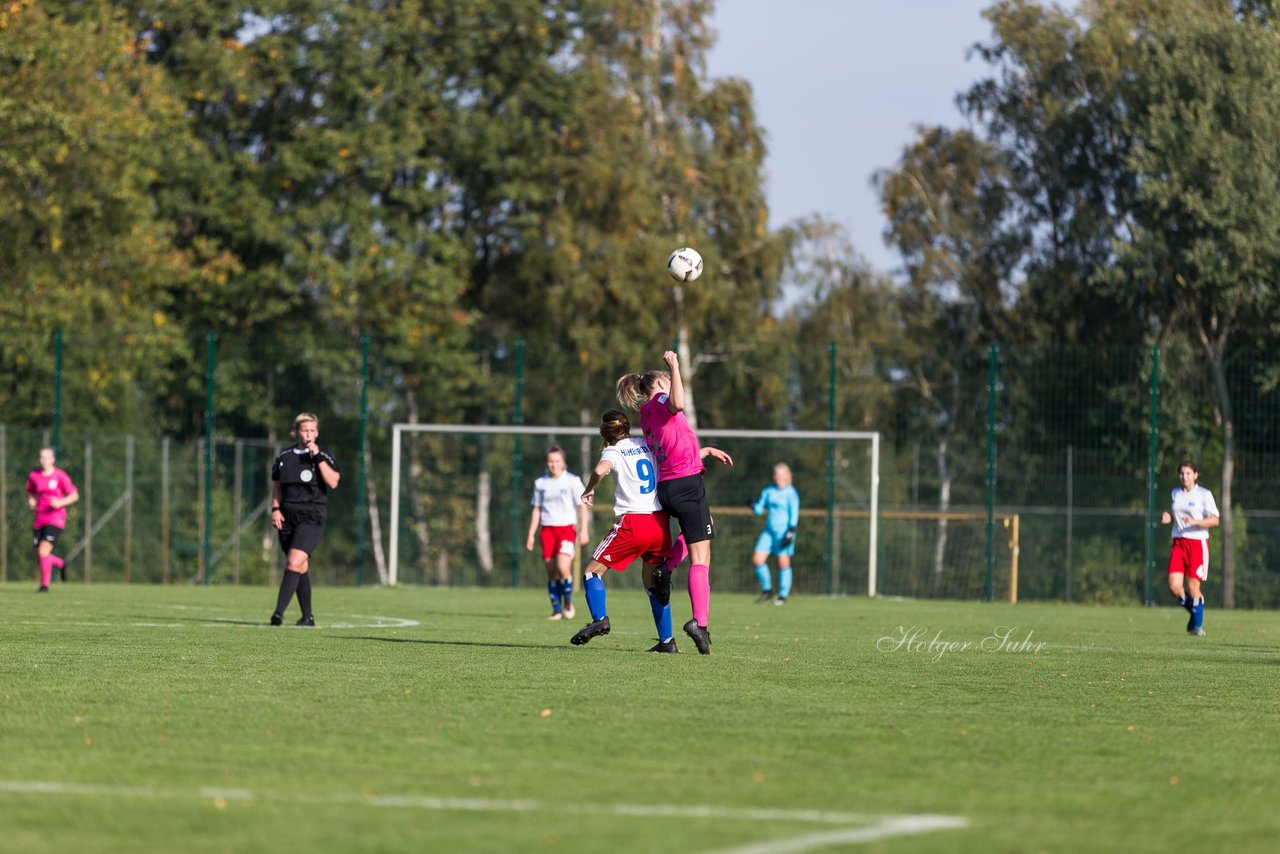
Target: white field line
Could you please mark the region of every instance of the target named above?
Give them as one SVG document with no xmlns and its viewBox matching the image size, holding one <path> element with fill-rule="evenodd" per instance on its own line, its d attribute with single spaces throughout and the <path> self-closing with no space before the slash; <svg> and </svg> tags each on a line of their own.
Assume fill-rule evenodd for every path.
<svg viewBox="0 0 1280 854">
<path fill-rule="evenodd" d="M 858 826 L 764 842 L 718 852 L 728 854 L 791 854 L 842 843 L 868 842 L 892 837 L 967 827 L 968 821 L 962 817 L 935 815 L 882 816 L 828 811 L 649 804 L 612 804 L 584 803 L 574 806 L 577 813 L 625 817 L 648 817 L 773 822 L 792 822 Z M 539 812 L 551 809 L 554 805 L 534 800 L 509 800 L 383 795 L 311 795 L 292 793 L 258 793 L 245 789 L 207 787 L 191 790 L 50 781 L 0 781 L 0 793 L 72 795 L 159 800 L 186 799 L 299 804 L 358 805 L 382 808 L 474 812 Z"/>
<path fill-rule="evenodd" d="M 939 830 L 964 828 L 968 824 L 964 818 L 932 815 L 905 815 L 883 818 L 871 826 L 828 831 L 750 844 L 734 848 L 717 850 L 708 854 L 795 854 L 833 845 L 872 842 L 901 836 L 916 835 Z"/>
<path fill-rule="evenodd" d="M 22 620 L 14 623 L 18 625 L 38 626 L 111 627 L 123 625 L 141 628 L 173 628 L 177 629 L 204 628 L 278 629 L 282 627 L 272 627 L 268 623 L 254 624 L 222 621 L 198 623 L 173 623 L 134 621 L 126 623 L 94 622 L 53 620 Z M 415 627 L 421 625 L 420 621 L 404 618 L 375 615 L 353 615 L 344 615 L 350 620 L 365 620 L 370 622 L 337 621 L 333 622 L 323 621 L 318 626 L 322 629 L 395 629 Z"/>
</svg>

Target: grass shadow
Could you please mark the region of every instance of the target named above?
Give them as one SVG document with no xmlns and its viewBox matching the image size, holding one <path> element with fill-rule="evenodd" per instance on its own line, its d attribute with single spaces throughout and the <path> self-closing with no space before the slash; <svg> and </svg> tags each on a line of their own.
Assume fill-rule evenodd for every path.
<svg viewBox="0 0 1280 854">
<path fill-rule="evenodd" d="M 387 643 L 402 643 L 470 647 L 484 647 L 514 649 L 534 649 L 567 650 L 573 649 L 567 641 L 564 645 L 538 644 L 534 643 L 526 644 L 467 641 L 451 641 L 427 639 L 340 635 L 326 635 L 326 637 L 340 638 L 345 640 L 372 641 Z"/>
</svg>

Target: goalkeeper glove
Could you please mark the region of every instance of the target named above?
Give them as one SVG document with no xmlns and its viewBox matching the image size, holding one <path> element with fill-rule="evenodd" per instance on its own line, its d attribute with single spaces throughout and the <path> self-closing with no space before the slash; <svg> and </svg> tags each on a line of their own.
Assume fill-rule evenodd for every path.
<svg viewBox="0 0 1280 854">
<path fill-rule="evenodd" d="M 784 547 L 789 546 L 794 542 L 796 528 L 792 527 L 786 531 L 782 539 L 782 544 Z"/>
</svg>

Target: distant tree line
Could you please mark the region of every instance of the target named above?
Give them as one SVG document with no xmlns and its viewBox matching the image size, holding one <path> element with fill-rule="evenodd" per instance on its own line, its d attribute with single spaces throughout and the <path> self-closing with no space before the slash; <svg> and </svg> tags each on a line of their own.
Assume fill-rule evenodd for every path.
<svg viewBox="0 0 1280 854">
<path fill-rule="evenodd" d="M 1090 389 L 1050 426 L 1035 420 L 1034 376 L 1061 349 L 1183 347 L 1161 379 L 1205 394 L 1167 399 L 1168 454 L 1194 443 L 1212 464 L 1224 520 L 1226 598 L 1232 604 L 1233 482 L 1240 454 L 1265 451 L 1274 413 L 1241 423 L 1239 400 L 1263 398 L 1276 384 L 1275 344 L 1280 238 L 1280 48 L 1273 3 L 1257 0 L 1093 0 L 1072 11 L 1027 0 L 999 0 L 986 11 L 993 34 L 974 50 L 990 74 L 959 97 L 965 128 L 926 127 L 875 180 L 903 266 L 896 276 L 871 271 L 839 229 L 817 218 L 771 229 L 764 194 L 766 139 L 745 80 L 710 78 L 704 59 L 714 37 L 712 0 L 534 0 L 74 2 L 15 0 L 0 8 L 0 410 L 11 425 L 47 424 L 53 329 L 101 344 L 76 349 L 70 417 L 84 425 L 187 435 L 201 430 L 205 332 L 220 334 L 219 418 L 247 435 L 275 436 L 289 385 L 330 390 L 368 335 L 379 420 L 510 420 L 512 342 L 523 337 L 530 379 L 523 402 L 526 421 L 592 423 L 620 370 L 655 366 L 661 349 L 678 346 L 693 378 L 695 418 L 714 426 L 826 427 L 829 341 L 837 342 L 839 426 L 880 429 L 930 448 L 933 500 L 943 509 L 953 500 L 957 447 L 979 443 L 986 427 L 981 387 L 990 343 L 1005 351 L 1002 441 L 1030 457 L 1085 433 L 1096 438 L 1114 471 L 1141 473 L 1145 411 L 1100 429 L 1102 407 L 1144 382 L 1139 354 L 1132 370 L 1090 377 L 1088 358 L 1070 363 Z M 668 251 L 686 243 L 702 251 L 708 267 L 698 284 L 676 287 L 660 269 Z"/>
</svg>

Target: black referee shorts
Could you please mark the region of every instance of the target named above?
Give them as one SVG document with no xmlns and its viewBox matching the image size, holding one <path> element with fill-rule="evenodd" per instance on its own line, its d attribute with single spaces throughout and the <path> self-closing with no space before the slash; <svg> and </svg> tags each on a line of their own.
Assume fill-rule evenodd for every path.
<svg viewBox="0 0 1280 854">
<path fill-rule="evenodd" d="M 323 534 L 326 520 L 326 510 L 323 506 L 301 505 L 282 505 L 283 524 L 278 533 L 282 550 L 287 554 L 292 549 L 300 550 L 310 556 L 319 544 Z"/>
<path fill-rule="evenodd" d="M 662 507 L 670 516 L 678 521 L 687 544 L 711 540 L 714 536 L 712 520 L 702 473 L 660 482 L 657 486 L 657 495 Z"/>
</svg>

